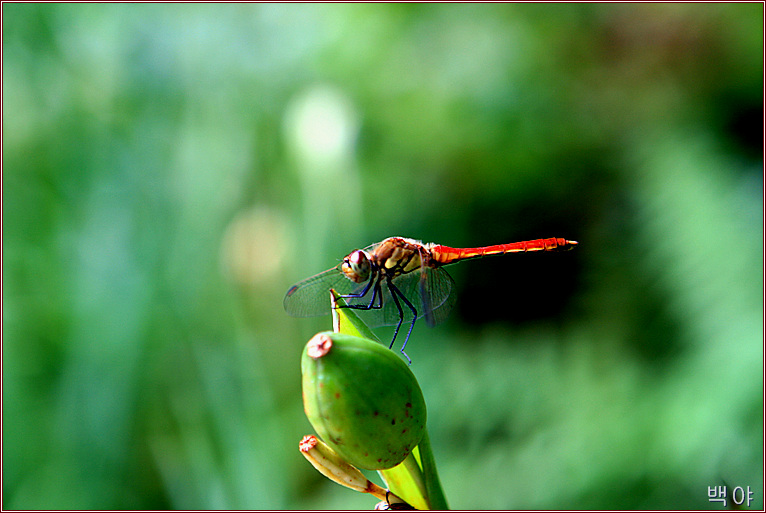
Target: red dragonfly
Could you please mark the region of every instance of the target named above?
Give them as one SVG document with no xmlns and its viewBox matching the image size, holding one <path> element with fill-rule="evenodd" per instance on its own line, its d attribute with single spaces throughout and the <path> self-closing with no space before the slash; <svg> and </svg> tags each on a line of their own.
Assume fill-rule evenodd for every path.
<svg viewBox="0 0 766 513">
<path fill-rule="evenodd" d="M 509 253 L 539 251 L 566 251 L 573 248 L 578 242 L 559 238 L 548 238 L 475 248 L 456 248 L 399 237 L 391 237 L 364 249 L 353 251 L 337 266 L 293 285 L 287 292 L 284 299 L 284 308 L 290 316 L 307 317 L 328 314 L 328 293 L 331 288 L 345 299 L 349 308 L 368 311 L 366 318 L 372 327 L 395 325 L 394 335 L 389 348 L 392 348 L 404 320 L 411 323 L 400 352 L 410 361 L 404 350 L 417 319 L 424 317 L 428 326 L 435 326 L 445 320 L 454 304 L 454 281 L 442 266 L 470 259 Z"/>
</svg>

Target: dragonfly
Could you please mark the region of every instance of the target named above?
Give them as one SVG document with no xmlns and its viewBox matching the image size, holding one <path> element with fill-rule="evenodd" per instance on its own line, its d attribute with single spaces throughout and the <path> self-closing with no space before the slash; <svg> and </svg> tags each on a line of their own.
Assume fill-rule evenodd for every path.
<svg viewBox="0 0 766 513">
<path fill-rule="evenodd" d="M 424 317 L 427 325 L 432 327 L 444 321 L 455 303 L 454 282 L 443 266 L 466 260 L 509 253 L 542 251 L 557 252 L 570 250 L 579 243 L 562 238 L 549 238 L 470 248 L 455 248 L 433 243 L 427 243 L 404 237 L 391 237 L 365 248 L 352 251 L 337 266 L 297 283 L 288 289 L 283 302 L 286 313 L 296 317 L 312 317 L 330 313 L 328 306 L 328 294 L 331 288 L 347 302 L 343 307 L 365 311 L 365 318 L 371 327 L 396 326 L 389 348 L 391 350 L 405 320 L 410 324 L 400 352 L 411 362 L 404 350 L 417 320 Z"/>
</svg>

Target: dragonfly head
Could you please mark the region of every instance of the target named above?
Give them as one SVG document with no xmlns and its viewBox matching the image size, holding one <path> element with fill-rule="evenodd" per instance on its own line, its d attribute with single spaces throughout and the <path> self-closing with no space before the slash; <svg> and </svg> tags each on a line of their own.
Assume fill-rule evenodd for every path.
<svg viewBox="0 0 766 513">
<path fill-rule="evenodd" d="M 356 283 L 360 283 L 365 282 L 369 278 L 371 271 L 371 266 L 370 259 L 364 251 L 360 250 L 356 250 L 345 257 L 341 265 L 341 270 L 347 278 Z"/>
</svg>

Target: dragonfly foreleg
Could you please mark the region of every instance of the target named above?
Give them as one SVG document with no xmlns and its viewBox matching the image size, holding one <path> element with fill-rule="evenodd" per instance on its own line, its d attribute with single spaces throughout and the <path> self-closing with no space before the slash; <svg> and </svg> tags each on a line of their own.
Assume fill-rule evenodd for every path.
<svg viewBox="0 0 766 513">
<path fill-rule="evenodd" d="M 361 299 L 369 292 L 371 285 L 375 282 L 371 299 L 368 304 L 347 304 L 347 308 L 364 310 L 379 309 L 382 307 L 382 300 L 381 287 L 382 275 L 376 276 L 373 275 L 368 282 L 362 292 L 355 294 L 348 294 L 339 296 L 345 299 Z M 378 300 L 378 304 L 376 307 L 375 303 L 376 297 Z"/>
<path fill-rule="evenodd" d="M 345 299 L 354 298 L 362 298 L 368 293 L 370 288 L 375 280 L 377 274 L 373 273 L 362 291 L 363 292 L 346 294 L 339 296 Z"/>
<path fill-rule="evenodd" d="M 411 365 L 411 361 L 410 359 L 404 350 L 414 327 L 414 324 L 417 319 L 418 314 L 416 309 L 400 290 L 388 280 L 387 285 L 397 307 L 399 314 L 399 321 L 395 329 L 393 338 L 389 347 L 391 349 L 397 336 L 399 330 L 403 322 L 404 313 L 400 303 L 399 302 L 399 297 L 408 306 L 412 313 L 413 317 L 407 334 L 404 342 L 400 350 Z"/>
</svg>

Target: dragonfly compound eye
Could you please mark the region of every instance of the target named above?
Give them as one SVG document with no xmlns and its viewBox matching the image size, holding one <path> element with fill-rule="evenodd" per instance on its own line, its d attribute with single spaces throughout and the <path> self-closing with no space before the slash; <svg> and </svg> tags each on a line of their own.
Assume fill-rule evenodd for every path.
<svg viewBox="0 0 766 513">
<path fill-rule="evenodd" d="M 356 283 L 362 283 L 368 279 L 371 271 L 371 266 L 370 261 L 364 251 L 360 250 L 356 250 L 344 258 L 341 268 L 342 271 L 347 278 Z"/>
</svg>

